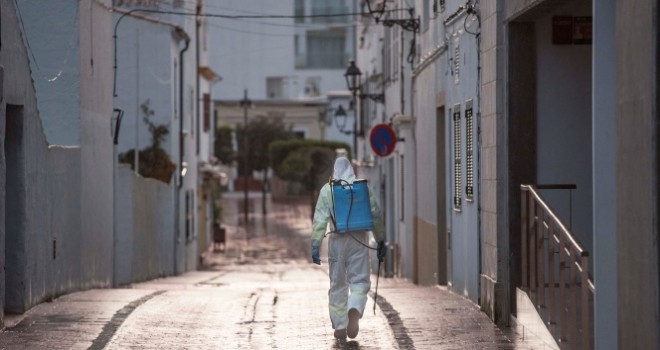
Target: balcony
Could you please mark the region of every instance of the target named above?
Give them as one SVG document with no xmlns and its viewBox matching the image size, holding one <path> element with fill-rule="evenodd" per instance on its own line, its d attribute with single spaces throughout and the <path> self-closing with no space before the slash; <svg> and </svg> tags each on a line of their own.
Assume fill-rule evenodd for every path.
<svg viewBox="0 0 660 350">
<path fill-rule="evenodd" d="M 332 51 L 328 52 L 309 52 L 296 54 L 295 59 L 295 69 L 344 69 L 349 59 L 349 54 L 343 52 Z"/>
</svg>

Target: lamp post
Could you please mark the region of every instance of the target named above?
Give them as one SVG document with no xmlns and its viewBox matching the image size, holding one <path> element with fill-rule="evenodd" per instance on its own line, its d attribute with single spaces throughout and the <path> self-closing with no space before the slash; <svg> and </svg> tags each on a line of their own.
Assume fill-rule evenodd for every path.
<svg viewBox="0 0 660 350">
<path fill-rule="evenodd" d="M 346 80 L 347 86 L 349 90 L 352 94 L 353 102 L 354 106 L 356 106 L 356 97 L 357 93 L 360 88 L 360 80 L 362 73 L 356 65 L 354 60 L 350 60 L 346 71 L 344 75 Z M 353 155 L 354 159 L 357 159 L 357 113 L 354 113 L 353 138 Z"/>
<path fill-rule="evenodd" d="M 248 98 L 248 93 L 246 88 L 244 91 L 244 98 L 240 101 L 240 105 L 243 109 L 244 114 L 243 133 L 243 160 L 244 172 L 243 176 L 244 180 L 243 182 L 244 192 L 244 223 L 247 228 L 248 222 L 248 176 L 249 168 L 248 164 L 249 156 L 248 154 L 249 150 L 249 145 L 247 132 L 248 124 L 247 118 L 248 116 L 248 109 L 252 102 Z"/>
<path fill-rule="evenodd" d="M 356 107 L 357 97 L 361 100 L 368 98 L 376 102 L 384 103 L 384 93 L 376 94 L 366 94 L 361 92 L 361 76 L 362 74 L 360 70 L 356 65 L 354 60 L 350 60 L 346 71 L 344 75 L 345 77 L 348 89 L 352 92 L 353 104 Z M 355 157 L 357 157 L 357 136 L 358 132 L 357 123 L 358 114 L 356 109 L 354 116 L 354 125 L 353 129 L 354 145 Z"/>
</svg>

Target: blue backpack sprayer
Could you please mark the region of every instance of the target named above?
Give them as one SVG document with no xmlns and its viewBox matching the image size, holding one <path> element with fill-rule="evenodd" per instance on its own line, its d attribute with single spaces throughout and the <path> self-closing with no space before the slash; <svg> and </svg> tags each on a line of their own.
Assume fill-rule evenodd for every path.
<svg viewBox="0 0 660 350">
<path fill-rule="evenodd" d="M 356 231 L 369 231 L 373 230 L 373 218 L 371 212 L 371 207 L 369 191 L 367 180 L 363 179 L 356 179 L 352 184 L 345 180 L 335 180 L 331 179 L 330 183 L 332 206 L 332 212 L 330 216 L 334 226 L 334 233 L 344 234 Z M 381 263 L 381 259 L 379 259 L 374 304 L 374 314 L 375 314 L 377 294 Z M 364 244 L 351 235 L 351 237 L 364 246 Z M 377 250 L 375 248 L 365 245 L 368 249 Z"/>
</svg>

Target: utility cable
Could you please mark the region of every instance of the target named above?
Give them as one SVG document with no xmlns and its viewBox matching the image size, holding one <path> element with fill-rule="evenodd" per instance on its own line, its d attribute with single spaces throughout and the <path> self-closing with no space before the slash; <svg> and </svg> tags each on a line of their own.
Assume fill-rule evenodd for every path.
<svg viewBox="0 0 660 350">
<path fill-rule="evenodd" d="M 188 16 L 207 17 L 213 18 L 236 19 L 285 19 L 308 18 L 323 18 L 344 17 L 361 16 L 363 13 L 339 13 L 327 14 L 305 15 L 231 15 L 215 13 L 200 13 L 180 11 L 176 11 L 152 9 L 132 9 L 123 14 L 124 15 L 134 12 L 140 12 L 153 13 Z M 386 12 L 392 12 L 397 10 L 386 10 Z"/>
</svg>

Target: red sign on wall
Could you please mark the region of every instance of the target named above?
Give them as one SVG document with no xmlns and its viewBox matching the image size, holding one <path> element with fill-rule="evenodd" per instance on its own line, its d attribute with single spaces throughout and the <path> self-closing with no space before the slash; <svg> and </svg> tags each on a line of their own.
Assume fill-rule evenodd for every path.
<svg viewBox="0 0 660 350">
<path fill-rule="evenodd" d="M 588 16 L 580 16 L 576 17 L 568 16 L 554 16 L 552 19 L 552 41 L 553 45 L 569 45 L 573 44 L 577 45 L 592 44 L 592 17 Z"/>
<path fill-rule="evenodd" d="M 578 45 L 583 44 L 592 44 L 592 17 L 584 16 L 586 17 L 573 17 L 573 43 Z"/>
<path fill-rule="evenodd" d="M 554 16 L 552 19 L 552 45 L 568 45 L 572 44 L 573 26 L 573 17 L 569 16 Z"/>
</svg>

